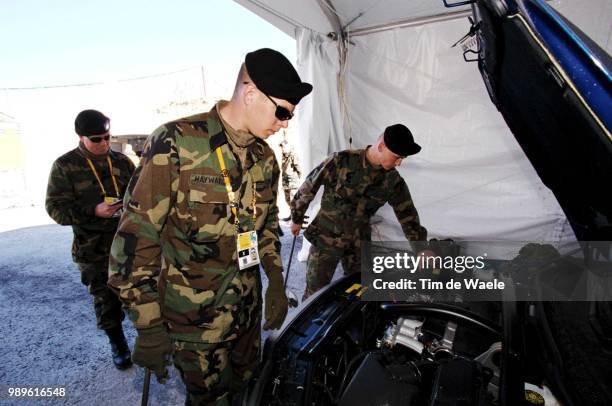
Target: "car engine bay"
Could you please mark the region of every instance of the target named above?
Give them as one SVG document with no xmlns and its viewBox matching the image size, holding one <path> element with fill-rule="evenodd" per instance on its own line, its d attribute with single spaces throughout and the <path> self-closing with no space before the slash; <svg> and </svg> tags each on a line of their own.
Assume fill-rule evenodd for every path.
<svg viewBox="0 0 612 406">
<path fill-rule="evenodd" d="M 359 300 L 359 289 L 348 279 L 345 287 L 323 292 L 329 297 L 319 297 L 297 317 L 291 327 L 267 344 L 264 357 L 268 358 L 251 398 L 259 404 L 274 405 L 490 405 L 504 404 L 499 399 L 504 359 L 501 305 L 483 302 L 467 304 L 365 302 Z M 537 368 L 526 368 L 533 378 L 523 382 L 531 389 L 524 392 L 536 403 L 550 395 L 536 385 L 542 382 L 542 377 Z M 512 362 L 506 362 L 508 373 L 512 374 Z"/>
</svg>

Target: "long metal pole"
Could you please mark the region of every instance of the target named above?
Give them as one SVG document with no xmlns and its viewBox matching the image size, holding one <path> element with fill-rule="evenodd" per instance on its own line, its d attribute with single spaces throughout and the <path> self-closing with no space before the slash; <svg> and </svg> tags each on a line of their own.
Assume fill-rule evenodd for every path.
<svg viewBox="0 0 612 406">
<path fill-rule="evenodd" d="M 149 391 L 151 376 L 151 371 L 149 368 L 145 368 L 145 372 L 143 388 L 141 403 L 141 406 L 147 406 L 148 404 Z"/>
<path fill-rule="evenodd" d="M 284 283 L 284 289 L 286 289 L 287 283 L 289 277 L 289 273 L 291 268 L 292 260 L 295 246 L 297 237 L 297 235 L 294 235 L 293 238 L 290 254 L 289 261 L 289 263 L 287 267 L 287 270 Z"/>
</svg>

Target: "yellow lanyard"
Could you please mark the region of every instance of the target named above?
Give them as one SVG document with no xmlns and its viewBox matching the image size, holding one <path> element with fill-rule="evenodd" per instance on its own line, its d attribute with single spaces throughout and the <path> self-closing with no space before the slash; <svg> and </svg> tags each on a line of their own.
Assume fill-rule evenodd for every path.
<svg viewBox="0 0 612 406">
<path fill-rule="evenodd" d="M 107 154 L 107 160 L 109 167 L 110 173 L 115 190 L 116 194 L 116 197 L 119 198 L 120 194 L 119 190 L 113 171 L 112 163 L 110 158 Z M 92 162 L 88 157 L 87 159 L 88 163 L 96 178 L 98 182 L 104 196 L 107 196 L 106 191 L 100 178 Z"/>
<path fill-rule="evenodd" d="M 220 146 L 215 149 L 221 168 L 221 173 L 223 177 L 224 181 L 230 204 L 230 207 L 234 216 L 234 224 L 238 230 L 240 225 L 238 214 L 239 203 L 233 190 L 231 184 L 229 177 L 229 173 L 226 168 L 222 152 Z M 253 223 L 255 223 L 256 217 L 256 193 L 255 182 L 252 182 L 253 189 L 252 192 L 253 219 Z"/>
</svg>

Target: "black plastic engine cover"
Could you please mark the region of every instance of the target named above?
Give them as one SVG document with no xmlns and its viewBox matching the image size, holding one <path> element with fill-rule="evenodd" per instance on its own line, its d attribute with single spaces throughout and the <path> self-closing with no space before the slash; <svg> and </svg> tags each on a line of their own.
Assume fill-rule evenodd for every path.
<svg viewBox="0 0 612 406">
<path fill-rule="evenodd" d="M 477 363 L 473 361 L 465 359 L 453 359 L 451 361 L 441 364 L 437 371 L 433 386 L 430 404 L 432 406 L 475 406 L 486 405 L 490 403 L 486 390 L 488 382 L 491 376 L 490 372 L 482 367 Z"/>
<path fill-rule="evenodd" d="M 356 405 L 371 406 L 411 406 L 417 398 L 420 389 L 413 383 L 417 381 L 415 369 L 410 365 L 395 364 L 391 365 L 385 365 L 384 356 L 380 353 L 370 353 L 365 358 L 357 370 L 338 403 L 339 406 L 352 406 Z"/>
</svg>

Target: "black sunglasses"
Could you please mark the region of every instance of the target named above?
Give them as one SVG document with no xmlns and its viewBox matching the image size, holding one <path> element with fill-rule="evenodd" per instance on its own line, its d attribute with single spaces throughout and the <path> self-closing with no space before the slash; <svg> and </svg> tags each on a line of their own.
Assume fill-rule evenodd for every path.
<svg viewBox="0 0 612 406">
<path fill-rule="evenodd" d="M 100 143 L 102 140 L 107 141 L 110 139 L 110 135 L 107 135 L 103 136 L 91 136 L 87 137 L 91 142 L 96 143 Z"/>
<path fill-rule="evenodd" d="M 276 108 L 275 113 L 276 118 L 281 121 L 284 121 L 289 120 L 293 117 L 293 113 L 286 108 L 277 104 L 269 95 L 264 93 L 269 100 L 274 104 Z"/>
<path fill-rule="evenodd" d="M 286 121 L 291 119 L 292 118 L 294 114 L 286 108 L 277 104 L 268 94 L 261 92 L 275 105 L 276 109 L 275 112 L 275 116 L 278 120 L 282 121 Z M 245 81 L 241 83 L 245 84 L 243 85 L 249 84 L 252 82 Z"/>
</svg>

